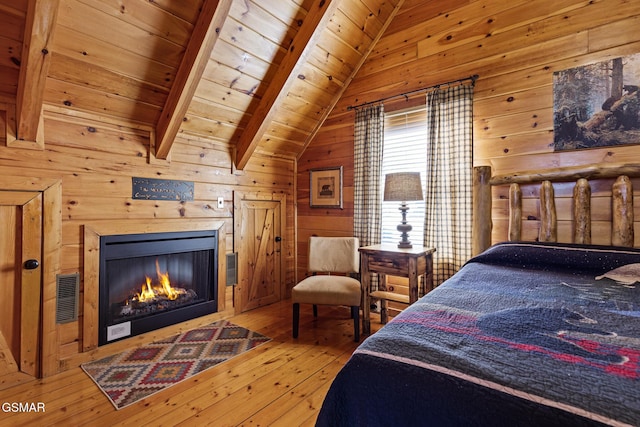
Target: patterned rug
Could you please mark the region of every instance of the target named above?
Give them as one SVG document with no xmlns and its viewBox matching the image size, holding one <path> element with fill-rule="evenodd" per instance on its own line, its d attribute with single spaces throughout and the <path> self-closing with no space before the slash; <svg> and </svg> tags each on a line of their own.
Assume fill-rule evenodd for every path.
<svg viewBox="0 0 640 427">
<path fill-rule="evenodd" d="M 196 374 L 269 341 L 270 338 L 223 320 L 207 326 L 196 329 L 156 342 L 82 365 L 82 369 L 86 372 L 105 394 L 117 409 L 121 409 L 142 399 L 180 382 Z"/>
</svg>

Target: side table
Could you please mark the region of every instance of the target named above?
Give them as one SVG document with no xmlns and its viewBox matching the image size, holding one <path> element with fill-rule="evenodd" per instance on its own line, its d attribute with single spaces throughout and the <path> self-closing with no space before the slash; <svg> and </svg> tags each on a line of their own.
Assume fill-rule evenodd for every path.
<svg viewBox="0 0 640 427">
<path fill-rule="evenodd" d="M 410 304 L 418 300 L 419 292 L 419 277 L 423 275 L 423 294 L 433 290 L 433 254 L 436 249 L 417 246 L 410 248 L 399 248 L 394 244 L 382 244 L 363 247 L 359 248 L 361 266 L 360 270 L 363 289 L 363 317 L 362 324 L 363 334 L 370 334 L 370 304 L 371 298 L 381 299 L 381 323 L 387 323 L 386 301 L 388 300 Z M 409 296 L 387 291 L 386 282 L 386 275 L 405 277 L 409 278 Z M 371 291 L 371 273 L 377 273 L 379 278 L 379 286 L 377 291 Z"/>
</svg>

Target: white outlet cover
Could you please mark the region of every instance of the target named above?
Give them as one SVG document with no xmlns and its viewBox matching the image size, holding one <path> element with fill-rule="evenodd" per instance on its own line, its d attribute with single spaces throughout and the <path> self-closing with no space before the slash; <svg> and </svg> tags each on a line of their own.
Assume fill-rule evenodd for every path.
<svg viewBox="0 0 640 427">
<path fill-rule="evenodd" d="M 219 208 L 223 208 L 224 206 L 224 198 L 222 197 L 218 197 L 217 202 L 218 209 Z"/>
</svg>

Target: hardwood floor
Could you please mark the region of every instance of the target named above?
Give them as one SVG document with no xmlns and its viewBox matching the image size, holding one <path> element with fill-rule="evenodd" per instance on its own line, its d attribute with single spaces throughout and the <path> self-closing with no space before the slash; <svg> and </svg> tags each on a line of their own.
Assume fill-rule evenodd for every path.
<svg viewBox="0 0 640 427">
<path fill-rule="evenodd" d="M 300 336 L 297 340 L 291 339 L 291 301 L 284 301 L 230 318 L 235 323 L 273 338 L 270 342 L 247 352 L 121 410 L 117 411 L 89 377 L 78 367 L 52 377 L 20 385 L 0 392 L 0 405 L 15 402 L 44 404 L 44 413 L 17 413 L 0 411 L 0 426 L 46 426 L 53 425 L 76 426 L 202 426 L 206 425 L 219 426 L 314 425 L 318 413 L 325 395 L 333 379 L 358 345 L 353 340 L 353 328 L 347 307 L 319 307 L 319 317 L 314 321 L 311 306 L 301 306 Z M 375 317 L 372 322 L 372 333 L 381 326 Z"/>
</svg>

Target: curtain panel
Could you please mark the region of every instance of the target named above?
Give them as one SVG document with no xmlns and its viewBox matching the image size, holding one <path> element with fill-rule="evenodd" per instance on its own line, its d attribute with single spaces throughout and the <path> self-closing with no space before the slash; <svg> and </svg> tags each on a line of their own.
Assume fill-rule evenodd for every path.
<svg viewBox="0 0 640 427">
<path fill-rule="evenodd" d="M 382 210 L 381 193 L 381 174 L 384 132 L 384 109 L 383 105 L 357 109 L 355 117 L 354 148 L 354 236 L 359 238 L 362 247 L 381 243 L 381 214 Z M 377 290 L 377 275 L 373 275 L 371 283 L 372 290 Z"/>
<path fill-rule="evenodd" d="M 425 198 L 426 210 L 425 221 L 424 246 L 435 247 L 434 260 L 434 284 L 439 284 L 454 274 L 471 257 L 472 201 L 472 171 L 473 85 L 460 85 L 443 89 L 437 89 L 427 94 L 427 132 L 428 144 Z"/>
</svg>

